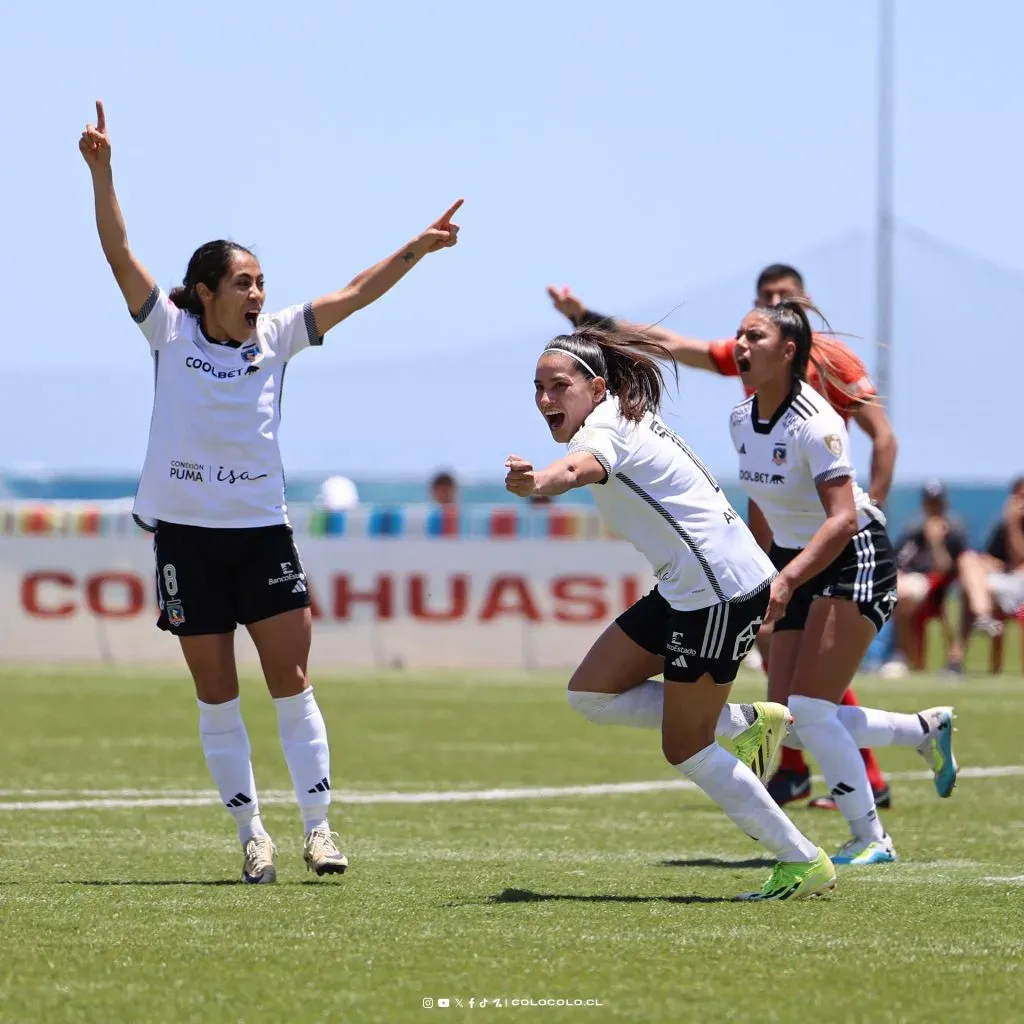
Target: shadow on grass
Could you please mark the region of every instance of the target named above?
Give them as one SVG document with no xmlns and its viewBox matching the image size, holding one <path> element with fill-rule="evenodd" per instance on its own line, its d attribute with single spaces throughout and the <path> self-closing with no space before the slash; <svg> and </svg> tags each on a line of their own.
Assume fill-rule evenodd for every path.
<svg viewBox="0 0 1024 1024">
<path fill-rule="evenodd" d="M 524 889 L 506 888 L 501 893 L 476 900 L 453 902 L 444 905 L 451 907 L 459 907 L 475 905 L 489 905 L 562 901 L 592 903 L 610 903 L 633 904 L 656 903 L 685 904 L 712 904 L 733 902 L 729 897 L 691 895 L 665 896 L 636 896 L 617 894 L 573 894 L 545 893 Z"/>
<path fill-rule="evenodd" d="M 247 885 L 240 879 L 95 879 L 59 879 L 51 881 L 34 881 L 0 880 L 0 888 L 17 886 L 54 885 L 92 887 L 221 887 Z M 330 883 L 320 879 L 310 880 L 299 879 L 290 881 L 278 881 L 274 888 L 306 886 L 326 886 L 330 887 Z"/>
<path fill-rule="evenodd" d="M 763 858 L 751 858 L 743 860 L 729 860 L 718 858 L 683 858 L 660 861 L 660 867 L 704 867 L 734 869 L 747 868 L 774 868 L 775 861 Z"/>
<path fill-rule="evenodd" d="M 59 884 L 68 885 L 100 887 L 117 886 L 163 887 L 182 886 L 233 886 L 246 884 L 239 879 L 217 879 L 213 880 L 191 879 L 159 879 L 137 880 L 112 879 L 104 880 L 84 880 L 64 879 Z"/>
</svg>

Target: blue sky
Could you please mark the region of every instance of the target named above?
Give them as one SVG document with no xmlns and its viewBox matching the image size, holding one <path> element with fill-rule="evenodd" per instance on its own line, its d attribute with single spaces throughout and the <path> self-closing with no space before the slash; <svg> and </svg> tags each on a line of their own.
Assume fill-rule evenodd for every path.
<svg viewBox="0 0 1024 1024">
<path fill-rule="evenodd" d="M 775 259 L 797 263 L 834 327 L 860 336 L 854 343 L 872 365 L 872 226 L 873 222 L 876 6 L 803 0 L 704 2 L 432 2 L 209 5 L 196 2 L 132 3 L 16 5 L 5 13 L 0 42 L 8 141 L 0 175 L 6 243 L 0 252 L 7 334 L 8 414 L 0 466 L 129 471 L 142 465 L 153 379 L 146 345 L 129 319 L 95 240 L 88 173 L 75 147 L 97 95 L 106 101 L 118 187 L 133 247 L 164 287 L 179 281 L 192 249 L 210 237 L 227 236 L 255 247 L 268 277 L 268 309 L 328 292 L 409 239 L 459 195 L 466 196 L 459 247 L 423 262 L 392 294 L 331 332 L 324 350 L 303 354 L 289 371 L 282 445 L 289 470 L 419 475 L 442 463 L 472 477 L 498 476 L 509 450 L 541 461 L 558 453 L 531 401 L 535 355 L 561 324 L 543 293 L 547 282 L 569 283 L 600 311 L 656 320 L 697 336 L 729 335 L 749 304 L 758 267 Z M 1024 285 L 1024 210 L 1019 200 L 1022 7 L 1007 2 L 929 3 L 897 0 L 896 212 L 899 219 L 893 397 L 903 477 L 1001 478 L 1021 471 L 1016 324 Z M 723 477 L 736 473 L 726 425 L 738 384 L 687 371 L 667 416 Z"/>
</svg>

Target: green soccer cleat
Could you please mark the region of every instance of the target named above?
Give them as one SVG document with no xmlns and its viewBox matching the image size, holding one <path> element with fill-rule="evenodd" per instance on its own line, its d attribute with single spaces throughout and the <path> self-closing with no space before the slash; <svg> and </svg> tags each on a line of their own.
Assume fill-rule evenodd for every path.
<svg viewBox="0 0 1024 1024">
<path fill-rule="evenodd" d="M 741 894 L 734 898 L 735 901 L 782 901 L 826 895 L 836 888 L 836 871 L 824 849 L 818 848 L 816 858 L 809 862 L 777 862 L 769 878 L 760 890 Z"/>
<path fill-rule="evenodd" d="M 950 796 L 956 784 L 959 767 L 953 751 L 954 711 L 953 707 L 934 707 L 920 712 L 919 717 L 928 723 L 928 734 L 917 750 L 922 757 L 928 762 L 934 774 L 934 784 L 939 797 L 946 798 Z"/>
<path fill-rule="evenodd" d="M 750 768 L 764 785 L 774 775 L 781 755 L 783 741 L 792 722 L 792 716 L 784 705 L 772 702 L 757 702 L 752 705 L 756 713 L 755 722 L 732 742 L 733 751 L 738 760 Z"/>
</svg>

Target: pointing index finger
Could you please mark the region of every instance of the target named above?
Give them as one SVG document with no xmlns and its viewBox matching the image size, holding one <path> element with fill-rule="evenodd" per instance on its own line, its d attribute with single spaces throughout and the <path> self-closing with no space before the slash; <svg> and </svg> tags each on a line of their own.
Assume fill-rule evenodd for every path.
<svg viewBox="0 0 1024 1024">
<path fill-rule="evenodd" d="M 439 224 L 446 224 L 450 221 L 452 217 L 464 203 L 464 198 L 458 199 L 438 221 Z"/>
<path fill-rule="evenodd" d="M 105 114 L 102 100 L 98 99 L 96 101 L 97 125 L 96 123 L 97 130 L 101 133 L 105 133 Z"/>
</svg>

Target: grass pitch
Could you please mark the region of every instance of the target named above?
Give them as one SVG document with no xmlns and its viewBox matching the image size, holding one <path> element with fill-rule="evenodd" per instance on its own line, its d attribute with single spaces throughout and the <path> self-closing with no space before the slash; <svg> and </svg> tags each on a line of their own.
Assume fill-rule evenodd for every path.
<svg viewBox="0 0 1024 1024">
<path fill-rule="evenodd" d="M 600 1021 L 987 1022 L 1019 1020 L 1024 981 L 1024 680 L 1017 676 L 858 682 L 862 701 L 905 712 L 942 702 L 958 705 L 957 752 L 967 772 L 950 800 L 940 801 L 913 751 L 883 749 L 880 760 L 893 777 L 895 807 L 883 817 L 902 859 L 895 866 L 843 871 L 832 899 L 789 905 L 736 905 L 726 898 L 759 885 L 770 869 L 761 852 L 697 790 L 648 788 L 626 793 L 551 792 L 606 783 L 680 781 L 661 759 L 655 732 L 593 726 L 570 712 L 556 676 L 387 675 L 317 680 L 317 693 L 330 729 L 335 790 L 340 792 L 331 820 L 353 865 L 343 878 L 316 880 L 301 864 L 301 832 L 269 700 L 257 679 L 246 679 L 242 693 L 266 823 L 279 848 L 279 884 L 243 887 L 233 824 L 212 793 L 199 747 L 191 687 L 182 671 L 4 670 L 0 675 L 4 737 L 0 750 L 0 1020 L 49 1022 Z M 793 818 L 827 849 L 846 838 L 839 815 L 797 808 Z M 734 700 L 762 695 L 762 680 L 748 674 L 734 689 Z M 511 1005 L 514 999 L 595 1002 L 601 1005 Z M 494 799 L 496 789 L 526 791 Z"/>
</svg>

